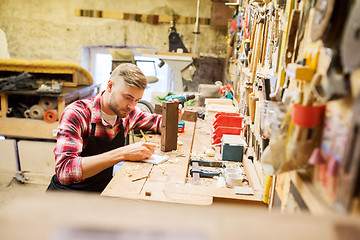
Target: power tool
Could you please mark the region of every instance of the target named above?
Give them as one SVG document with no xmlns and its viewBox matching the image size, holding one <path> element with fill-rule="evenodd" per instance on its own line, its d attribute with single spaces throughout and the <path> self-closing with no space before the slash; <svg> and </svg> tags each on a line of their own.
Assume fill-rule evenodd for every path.
<svg viewBox="0 0 360 240">
<path fill-rule="evenodd" d="M 180 104 L 184 105 L 185 102 L 196 98 L 197 94 L 179 94 L 177 95 L 172 95 L 165 97 L 165 101 L 173 100 L 177 100 Z"/>
</svg>

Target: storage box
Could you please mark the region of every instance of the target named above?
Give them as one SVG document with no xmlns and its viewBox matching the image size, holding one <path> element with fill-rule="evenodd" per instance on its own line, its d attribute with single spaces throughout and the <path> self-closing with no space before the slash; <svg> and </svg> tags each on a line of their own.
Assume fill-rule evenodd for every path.
<svg viewBox="0 0 360 240">
<path fill-rule="evenodd" d="M 219 112 L 215 114 L 214 119 L 211 130 L 212 142 L 213 146 L 214 145 L 221 143 L 221 141 L 223 134 L 225 134 L 240 135 L 242 130 L 243 130 L 242 126 L 243 118 L 244 118 L 241 114 L 237 113 L 231 113 Z"/>
<path fill-rule="evenodd" d="M 243 138 L 241 136 L 237 135 L 230 135 L 224 134 L 222 138 L 221 148 L 221 152 L 222 160 L 227 161 L 235 161 L 242 162 L 243 158 L 243 150 L 247 145 Z"/>
</svg>

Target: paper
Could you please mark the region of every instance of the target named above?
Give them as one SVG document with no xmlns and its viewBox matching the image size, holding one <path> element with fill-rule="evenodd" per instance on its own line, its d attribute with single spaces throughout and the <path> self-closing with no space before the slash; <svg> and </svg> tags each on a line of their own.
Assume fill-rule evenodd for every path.
<svg viewBox="0 0 360 240">
<path fill-rule="evenodd" d="M 166 159 L 167 161 L 169 157 L 167 156 L 163 156 L 155 154 L 153 154 L 150 159 L 141 160 L 144 162 L 148 163 L 155 164 L 155 165 L 160 164 L 166 161 Z"/>
<path fill-rule="evenodd" d="M 235 186 L 234 189 L 235 194 L 249 195 L 253 195 L 254 193 L 251 187 L 243 187 Z"/>
</svg>

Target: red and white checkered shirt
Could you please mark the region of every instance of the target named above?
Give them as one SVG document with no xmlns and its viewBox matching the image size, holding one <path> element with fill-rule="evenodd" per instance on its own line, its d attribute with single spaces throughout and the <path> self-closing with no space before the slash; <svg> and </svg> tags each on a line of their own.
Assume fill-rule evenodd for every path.
<svg viewBox="0 0 360 240">
<path fill-rule="evenodd" d="M 152 130 L 159 133 L 162 130 L 160 129 L 162 117 L 155 114 L 151 114 L 136 107 L 129 115 L 121 119 L 119 117 L 113 127 L 104 121 L 102 118 L 100 103 L 102 93 L 91 99 L 79 100 L 70 104 L 64 110 L 59 125 L 59 132 L 57 136 L 57 143 L 54 150 L 56 167 L 55 165 L 55 171 L 59 180 L 63 184 L 69 184 L 79 182 L 84 180 L 82 177 L 82 169 L 81 165 L 82 157 L 79 156 L 87 144 L 91 133 L 91 123 L 96 123 L 96 128 L 95 135 L 106 139 L 111 140 L 115 137 L 120 130 L 120 122 L 121 120 L 124 127 L 124 135 L 126 136 L 129 131 L 135 128 L 140 128 L 144 130 Z"/>
</svg>

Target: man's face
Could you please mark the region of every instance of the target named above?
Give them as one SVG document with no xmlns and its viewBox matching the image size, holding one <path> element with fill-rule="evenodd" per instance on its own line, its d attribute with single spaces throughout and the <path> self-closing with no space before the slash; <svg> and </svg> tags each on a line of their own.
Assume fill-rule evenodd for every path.
<svg viewBox="0 0 360 240">
<path fill-rule="evenodd" d="M 138 102 L 143 96 L 144 90 L 139 88 L 127 85 L 122 79 L 117 79 L 120 81 L 115 81 L 109 80 L 107 89 L 110 93 L 109 106 L 111 109 L 118 117 L 123 118 L 127 116 L 135 107 Z"/>
</svg>

